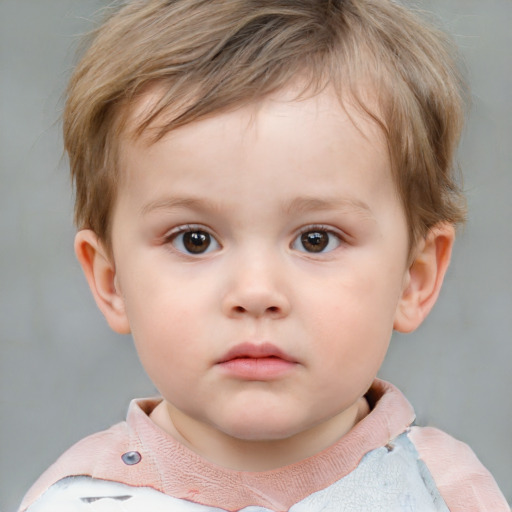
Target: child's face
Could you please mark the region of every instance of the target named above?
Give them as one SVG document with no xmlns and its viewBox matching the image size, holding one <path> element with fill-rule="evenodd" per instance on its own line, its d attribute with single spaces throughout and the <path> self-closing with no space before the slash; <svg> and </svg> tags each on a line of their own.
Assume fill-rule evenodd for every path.
<svg viewBox="0 0 512 512">
<path fill-rule="evenodd" d="M 400 299 L 408 280 L 407 256 L 408 252 L 407 224 L 392 178 L 384 139 L 378 130 L 353 109 L 349 111 L 356 127 L 328 89 L 314 98 L 293 102 L 289 92 L 281 92 L 255 106 L 248 106 L 179 128 L 153 145 L 125 141 L 122 145 L 121 173 L 123 177 L 113 218 L 113 248 L 117 286 L 143 366 L 175 414 L 174 421 L 198 425 L 240 439 L 283 439 L 353 414 L 354 407 L 374 379 L 387 350 Z"/>
</svg>

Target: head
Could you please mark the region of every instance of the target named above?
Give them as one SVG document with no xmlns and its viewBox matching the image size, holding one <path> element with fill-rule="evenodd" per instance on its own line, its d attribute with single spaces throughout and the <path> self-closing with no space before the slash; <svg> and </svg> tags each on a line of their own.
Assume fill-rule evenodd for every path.
<svg viewBox="0 0 512 512">
<path fill-rule="evenodd" d="M 452 159 L 461 124 L 460 83 L 454 72 L 444 39 L 392 2 L 381 1 L 298 1 L 185 0 L 130 2 L 101 28 L 72 79 L 65 120 L 66 143 L 77 188 L 77 251 L 100 309 L 116 332 L 132 332 L 142 363 L 164 397 L 173 424 L 186 431 L 188 440 L 209 439 L 205 451 L 225 440 L 280 441 L 309 433 L 318 451 L 357 417 L 357 402 L 370 386 L 386 352 L 392 330 L 413 331 L 434 304 L 450 257 L 454 226 L 463 216 L 458 190 L 452 175 Z"/>
<path fill-rule="evenodd" d="M 109 248 L 111 221 L 120 179 L 118 144 L 133 106 L 148 89 L 158 86 L 161 96 L 138 120 L 131 133 L 134 138 L 141 136 L 158 119 L 158 128 L 151 133 L 155 141 L 177 127 L 260 99 L 300 79 L 303 86 L 298 95 L 313 95 L 331 84 L 342 101 L 350 101 L 377 124 L 384 134 L 392 163 L 393 178 L 407 218 L 411 247 L 435 225 L 444 222 L 456 224 L 464 219 L 464 201 L 453 168 L 453 160 L 463 121 L 463 85 L 452 46 L 446 36 L 423 22 L 393 1 L 361 0 L 282 0 L 278 1 L 216 0 L 205 2 L 198 0 L 141 0 L 128 2 L 111 16 L 95 33 L 70 82 L 64 118 L 64 136 L 76 190 L 75 220 L 79 228 L 91 228 Z"/>
</svg>

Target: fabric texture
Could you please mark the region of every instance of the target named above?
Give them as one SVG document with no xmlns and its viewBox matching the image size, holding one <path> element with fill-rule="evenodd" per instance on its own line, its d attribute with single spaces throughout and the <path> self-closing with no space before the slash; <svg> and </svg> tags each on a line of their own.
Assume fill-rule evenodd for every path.
<svg viewBox="0 0 512 512">
<path fill-rule="evenodd" d="M 410 426 L 414 418 L 413 409 L 402 394 L 390 384 L 377 379 L 366 396 L 372 411 L 335 444 L 317 455 L 285 467 L 263 472 L 247 472 L 230 470 L 208 462 L 164 432 L 150 420 L 149 414 L 160 401 L 156 399 L 133 401 L 130 406 L 127 421 L 80 441 L 43 474 L 24 499 L 19 511 L 40 512 L 64 510 L 68 512 L 102 510 L 130 512 L 136 510 L 200 512 L 227 511 L 260 512 L 280 512 L 351 511 L 377 509 L 384 511 L 443 511 L 460 512 L 477 511 L 510 512 L 508 506 L 492 477 L 466 445 L 435 429 Z"/>
</svg>

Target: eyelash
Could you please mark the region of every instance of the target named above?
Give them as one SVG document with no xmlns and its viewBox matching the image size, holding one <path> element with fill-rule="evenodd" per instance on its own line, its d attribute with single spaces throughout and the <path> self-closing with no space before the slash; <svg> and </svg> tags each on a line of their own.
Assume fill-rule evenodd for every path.
<svg viewBox="0 0 512 512">
<path fill-rule="evenodd" d="M 211 234 L 210 230 L 201 225 L 183 225 L 178 227 L 164 237 L 164 242 L 173 246 L 173 249 L 182 254 L 189 256 L 202 256 L 222 247 L 215 236 Z M 308 225 L 301 229 L 291 242 L 290 248 L 309 255 L 322 254 L 328 253 L 336 249 L 341 245 L 346 242 L 345 237 L 337 231 L 329 227 L 321 225 Z M 327 234 L 327 240 L 323 240 L 318 237 L 313 237 L 307 242 L 303 237 L 307 234 Z M 188 234 L 192 237 L 188 240 L 182 240 L 178 245 L 179 236 Z M 306 250 L 305 243 L 311 243 L 310 250 Z M 192 238 L 193 234 L 203 234 L 200 237 Z M 208 245 L 203 249 L 201 245 L 202 241 Z M 187 248 L 185 244 L 193 244 Z M 334 241 L 335 246 L 330 248 Z M 194 248 L 199 249 L 194 252 Z"/>
<path fill-rule="evenodd" d="M 210 230 L 201 225 L 182 225 L 164 236 L 164 242 L 173 246 L 174 250 L 181 254 L 189 256 L 201 256 L 206 254 L 221 247 L 220 244 L 215 236 L 211 234 Z M 176 247 L 175 241 L 182 235 L 198 233 L 204 233 L 208 238 L 208 245 L 205 250 L 196 252 L 187 250 L 184 245 L 185 241 L 181 241 L 182 248 Z M 210 248 L 213 244 L 213 249 Z"/>
<path fill-rule="evenodd" d="M 336 247 L 332 248 L 327 251 L 323 249 L 317 252 L 313 251 L 308 251 L 297 249 L 301 252 L 312 255 L 317 254 L 323 254 L 328 253 L 338 248 L 342 244 L 346 243 L 346 237 L 342 233 L 327 226 L 323 225 L 308 225 L 301 229 L 298 234 L 293 240 L 291 244 L 292 249 L 295 243 L 301 243 L 302 236 L 308 233 L 326 233 L 329 237 L 333 237 L 337 240 Z M 331 239 L 329 239 L 327 243 L 327 247 L 331 243 Z"/>
</svg>

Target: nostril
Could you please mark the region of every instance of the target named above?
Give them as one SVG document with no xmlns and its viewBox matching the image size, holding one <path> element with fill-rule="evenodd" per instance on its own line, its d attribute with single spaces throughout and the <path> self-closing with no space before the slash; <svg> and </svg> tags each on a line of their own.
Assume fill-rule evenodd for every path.
<svg viewBox="0 0 512 512">
<path fill-rule="evenodd" d="M 278 313 L 280 312 L 280 308 L 276 306 L 269 306 L 271 307 L 267 307 L 264 311 L 267 313 L 273 314 Z M 236 306 L 232 309 L 235 313 L 240 314 L 246 313 L 250 311 L 242 306 Z"/>
</svg>

